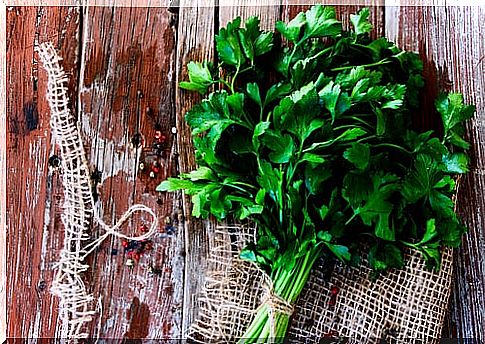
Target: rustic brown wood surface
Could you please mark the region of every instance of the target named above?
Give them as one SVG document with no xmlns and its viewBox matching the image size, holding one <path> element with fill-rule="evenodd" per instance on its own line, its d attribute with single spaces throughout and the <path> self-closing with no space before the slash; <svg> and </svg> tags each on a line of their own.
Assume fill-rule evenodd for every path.
<svg viewBox="0 0 485 344">
<path fill-rule="evenodd" d="M 201 99 L 198 95 L 178 89 L 176 83 L 186 78 L 186 63 L 191 60 L 214 59 L 214 33 L 235 16 L 260 15 L 263 27 L 271 28 L 276 20 L 289 20 L 300 10 L 308 8 L 286 0 L 277 5 L 239 6 L 245 2 L 232 1 L 232 6 L 214 6 L 215 0 L 199 1 L 196 7 L 193 1 L 182 0 L 179 7 L 168 8 L 72 7 L 12 7 L 7 10 L 7 231 L 7 337 L 53 337 L 59 334 L 57 319 L 57 300 L 48 292 L 53 274 L 53 266 L 62 245 L 62 225 L 60 219 L 62 200 L 61 172 L 48 165 L 49 157 L 58 153 L 50 134 L 48 105 L 45 98 L 46 75 L 38 64 L 34 47 L 44 41 L 53 41 L 64 58 L 63 65 L 70 78 L 69 86 L 72 110 L 76 114 L 93 172 L 103 219 L 108 223 L 115 222 L 133 203 L 143 203 L 155 209 L 161 221 L 160 230 L 153 240 L 153 251 L 143 256 L 133 269 L 127 267 L 120 240 L 111 237 L 90 258 L 91 269 L 86 277 L 87 284 L 96 297 L 102 296 L 103 312 L 91 325 L 91 335 L 114 338 L 179 338 L 197 314 L 197 295 L 204 276 L 214 222 L 192 220 L 190 200 L 180 194 L 173 196 L 155 192 L 155 186 L 167 176 L 189 170 L 195 166 L 189 129 L 183 119 L 184 112 Z M 462 183 L 459 196 L 459 210 L 470 229 L 463 246 L 456 255 L 454 292 L 445 336 L 485 339 L 485 268 L 482 258 L 485 253 L 485 178 L 485 82 L 484 78 L 485 50 L 485 8 L 478 7 L 383 7 L 383 1 L 375 1 L 371 11 L 376 37 L 385 34 L 405 48 L 417 51 L 425 58 L 425 75 L 428 80 L 439 80 L 427 83 L 425 105 L 439 89 L 462 91 L 468 101 L 477 104 L 477 114 L 468 126 L 468 138 L 473 144 L 473 171 Z M 145 219 L 137 216 L 122 229 L 129 234 L 136 234 Z M 433 115 L 425 113 L 417 122 L 424 128 L 434 125 Z M 337 8 L 347 26 L 346 14 L 355 11 L 359 6 L 342 6 Z M 165 219 L 177 228 L 173 235 L 165 235 Z M 159 171 L 153 179 L 148 174 L 155 160 L 159 165 Z M 154 147 L 156 130 L 166 139 Z M 97 227 L 92 226 L 93 238 L 102 234 Z M 155 266 L 160 273 L 150 274 L 149 265 Z"/>
</svg>

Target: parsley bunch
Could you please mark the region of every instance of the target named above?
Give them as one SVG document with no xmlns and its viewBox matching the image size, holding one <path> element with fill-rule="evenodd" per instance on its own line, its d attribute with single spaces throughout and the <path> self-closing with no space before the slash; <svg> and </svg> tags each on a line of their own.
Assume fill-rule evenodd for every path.
<svg viewBox="0 0 485 344">
<path fill-rule="evenodd" d="M 385 38 L 371 39 L 368 8 L 350 16 L 352 30 L 344 31 L 335 16 L 335 8 L 317 5 L 298 15 L 288 23 L 276 22 L 277 33 L 261 31 L 257 17 L 249 17 L 242 28 L 240 17 L 229 23 L 215 36 L 218 64 L 191 62 L 187 65 L 189 81 L 180 83 L 179 87 L 208 95 L 188 112 L 185 118 L 192 130 L 196 159 L 199 166 L 196 170 L 162 182 L 156 190 L 163 191 L 183 190 L 192 197 L 194 216 L 206 218 L 212 215 L 219 221 L 231 216 L 241 220 L 248 218 L 258 224 L 257 242 L 251 244 L 241 252 L 241 257 L 255 262 L 272 277 L 275 294 L 289 302 L 295 302 L 305 283 L 315 260 L 323 255 L 335 257 L 345 262 L 356 261 L 358 251 L 366 246 L 370 265 L 377 271 L 403 266 L 403 248 L 407 246 L 419 250 L 431 267 L 439 267 L 441 245 L 457 247 L 465 230 L 455 213 L 452 198 L 455 188 L 455 176 L 468 171 L 468 157 L 464 152 L 470 146 L 462 137 L 464 133 L 463 121 L 473 116 L 474 107 L 464 104 L 461 94 L 441 94 L 434 102 L 442 120 L 441 132 L 418 132 L 412 128 L 411 117 L 419 106 L 419 94 L 423 85 L 422 62 L 415 53 L 403 51 Z M 268 308 L 262 307 L 244 336 L 253 340 L 265 340 L 269 335 Z M 275 314 L 276 337 L 284 337 L 289 320 L 287 315 Z"/>
</svg>

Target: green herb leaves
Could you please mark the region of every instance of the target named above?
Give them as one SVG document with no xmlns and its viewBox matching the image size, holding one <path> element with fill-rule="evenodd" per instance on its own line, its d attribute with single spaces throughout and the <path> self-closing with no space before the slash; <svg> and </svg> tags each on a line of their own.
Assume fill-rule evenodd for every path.
<svg viewBox="0 0 485 344">
<path fill-rule="evenodd" d="M 179 83 L 179 87 L 192 91 L 197 91 L 202 94 L 204 94 L 207 92 L 207 88 L 214 82 L 212 78 L 208 63 L 202 63 L 190 61 L 187 66 L 189 79 L 189 83 L 184 81 Z"/>
<path fill-rule="evenodd" d="M 241 253 L 242 257 L 257 263 L 279 282 L 279 278 L 299 269 L 308 269 L 314 259 L 323 254 L 349 262 L 364 243 L 368 248 L 369 263 L 376 270 L 402 266 L 404 246 L 420 250 L 431 266 L 439 266 L 441 245 L 457 246 L 465 229 L 455 214 L 452 196 L 455 190 L 455 176 L 468 172 L 468 158 L 465 152 L 469 145 L 464 139 L 464 122 L 474 114 L 474 107 L 463 103 L 463 96 L 455 93 L 440 95 L 434 102 L 443 122 L 443 137 L 432 131 L 421 133 L 411 127 L 412 112 L 419 106 L 419 93 L 423 85 L 421 60 L 416 54 L 403 51 L 385 38 L 370 39 L 370 12 L 366 8 L 350 16 L 352 31 L 343 31 L 341 23 L 336 18 L 334 8 L 317 5 L 298 15 L 288 23 L 276 22 L 276 33 L 261 31 L 257 17 L 250 17 L 244 24 L 237 17 L 215 36 L 218 65 L 213 67 L 210 63 L 190 62 L 187 67 L 189 81 L 180 82 L 180 88 L 209 95 L 187 112 L 185 119 L 191 128 L 198 169 L 161 183 L 157 191 L 183 190 L 192 197 L 194 216 L 207 217 L 212 215 L 221 220 L 232 216 L 238 219 L 250 219 L 259 225 L 258 239 Z M 281 286 L 281 295 L 294 297 L 296 292 L 289 287 Z M 303 278 L 296 282 L 296 291 L 302 284 Z"/>
<path fill-rule="evenodd" d="M 356 35 L 358 35 L 368 33 L 372 30 L 372 24 L 368 21 L 369 13 L 370 15 L 369 10 L 368 8 L 364 8 L 357 14 L 350 15 L 350 20 L 354 28 L 354 31 Z"/>
<path fill-rule="evenodd" d="M 225 64 L 239 68 L 248 62 L 252 66 L 256 57 L 269 52 L 273 46 L 273 33 L 269 32 L 262 32 L 259 27 L 259 19 L 253 16 L 248 19 L 245 24 L 245 28 L 240 28 L 241 20 L 239 17 L 227 24 L 226 28 L 221 28 L 218 35 L 215 36 L 216 46 L 219 59 Z"/>
<path fill-rule="evenodd" d="M 311 38 L 334 37 L 341 33 L 342 29 L 341 23 L 335 18 L 335 9 L 331 7 L 324 7 L 320 5 L 316 5 L 311 7 L 308 11 L 300 13 L 292 20 L 287 24 L 281 21 L 276 23 L 276 28 L 285 38 L 294 43 L 298 43 Z"/>
<path fill-rule="evenodd" d="M 475 107 L 471 105 L 463 105 L 463 95 L 455 93 L 451 93 L 448 95 L 442 94 L 437 98 L 435 103 L 443 121 L 444 133 L 444 141 L 463 149 L 468 149 L 469 145 L 462 137 L 464 133 L 463 121 L 470 119 L 475 111 Z"/>
</svg>

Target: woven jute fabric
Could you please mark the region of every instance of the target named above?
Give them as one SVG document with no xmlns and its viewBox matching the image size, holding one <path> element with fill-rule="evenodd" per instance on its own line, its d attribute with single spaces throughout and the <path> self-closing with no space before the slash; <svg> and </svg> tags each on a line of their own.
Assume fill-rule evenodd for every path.
<svg viewBox="0 0 485 344">
<path fill-rule="evenodd" d="M 452 273 L 452 249 L 444 249 L 440 271 L 427 270 L 420 252 L 408 250 L 405 255 L 405 268 L 393 269 L 379 275 L 373 273 L 364 259 L 360 267 L 352 267 L 337 263 L 329 267 L 328 262 L 318 261 L 295 307 L 287 337 L 290 343 L 318 343 L 325 339 L 326 344 L 347 337 L 346 343 L 379 343 L 383 338 L 388 343 L 416 343 L 420 340 L 429 343 L 436 343 L 440 337 L 450 293 Z M 200 307 L 198 318 L 190 328 L 187 336 L 190 341 L 200 343 L 232 343 L 241 338 L 261 303 L 268 299 L 269 286 L 268 276 L 253 264 L 238 258 L 239 250 L 248 242 L 254 240 L 254 229 L 250 227 L 229 226 L 219 228 L 215 233 L 214 245 L 211 250 L 206 281 L 199 297 Z"/>
<path fill-rule="evenodd" d="M 405 267 L 401 269 L 393 269 L 377 276 L 367 266 L 365 260 L 360 267 L 352 267 L 337 263 L 330 274 L 322 263 L 316 265 L 295 309 L 292 323 L 288 335 L 294 342 L 305 343 L 318 343 L 320 338 L 340 337 L 349 339 L 348 343 L 379 343 L 383 338 L 388 343 L 435 343 L 439 341 L 450 295 L 452 275 L 452 249 L 443 249 L 441 267 L 439 271 L 431 271 L 426 268 L 424 260 L 418 251 L 408 250 L 405 255 Z M 332 289 L 337 287 L 338 294 L 332 296 Z"/>
<path fill-rule="evenodd" d="M 232 226 L 220 226 L 213 232 L 213 240 L 208 261 L 208 270 L 203 287 L 198 298 L 200 304 L 198 318 L 189 329 L 187 336 L 189 342 L 202 343 L 230 343 L 241 337 L 254 316 L 256 310 L 262 302 L 268 285 L 268 276 L 253 264 L 238 258 L 239 251 L 249 242 L 254 241 L 254 229 L 250 227 Z"/>
</svg>

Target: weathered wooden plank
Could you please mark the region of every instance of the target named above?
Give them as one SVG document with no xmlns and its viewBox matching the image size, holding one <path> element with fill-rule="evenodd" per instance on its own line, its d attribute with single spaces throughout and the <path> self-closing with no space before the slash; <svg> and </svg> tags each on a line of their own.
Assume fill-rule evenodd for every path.
<svg viewBox="0 0 485 344">
<path fill-rule="evenodd" d="M 27 338 L 46 337 L 53 337 L 55 333 L 57 313 L 57 301 L 48 292 L 53 276 L 53 263 L 57 258 L 57 251 L 63 245 L 58 210 L 60 206 L 59 173 L 48 167 L 48 159 L 56 150 L 51 143 L 49 107 L 45 98 L 46 75 L 38 65 L 34 49 L 38 43 L 49 40 L 53 42 L 64 57 L 63 65 L 70 78 L 69 88 L 71 96 L 75 94 L 77 82 L 77 62 L 79 17 L 78 8 L 22 7 L 8 8 L 7 17 L 7 135 L 7 269 L 9 273 L 7 279 L 8 328 L 6 336 Z"/>
<path fill-rule="evenodd" d="M 6 157 L 6 111 L 0 112 L 0 139 L 3 144 L 0 147 L 0 188 L 2 195 L 0 202 L 0 214 L 2 214 L 0 221 L 0 243 L 6 243 L 6 187 L 7 178 Z M 7 273 L 6 266 L 6 249 L 5 245 L 1 245 L 0 250 L 0 298 L 6 301 L 6 277 Z M 7 309 L 6 302 L 2 302 L 0 306 L 0 342 L 5 342 L 7 334 Z M 6 75 L 6 39 L 0 40 L 0 49 L 2 53 L 0 56 L 0 75 Z M 3 3 L 0 7 L 0 35 L 6 38 L 6 7 Z M 6 81 L 4 77 L 0 82 L 0 94 L 6 94 Z M 5 97 L 1 97 L 0 104 L 0 109 L 6 109 Z"/>
<path fill-rule="evenodd" d="M 180 197 L 180 206 L 182 210 L 179 230 L 184 234 L 184 242 L 179 243 L 184 251 L 185 260 L 183 291 L 183 311 L 182 330 L 184 334 L 193 321 L 198 311 L 197 293 L 203 281 L 203 277 L 207 267 L 208 245 L 212 230 L 210 221 L 200 221 L 191 217 L 191 206 L 190 199 L 186 197 Z M 186 64 L 192 60 L 199 61 L 212 60 L 214 56 L 213 47 L 215 20 L 214 0 L 200 0 L 196 1 L 184 0 L 180 2 L 178 18 L 177 61 L 176 73 L 177 77 L 177 83 L 187 79 Z M 176 89 L 176 111 L 177 147 L 175 152 L 178 156 L 178 172 L 186 172 L 195 168 L 194 152 L 191 142 L 191 132 L 184 120 L 184 113 L 201 99 L 197 93 Z"/>
<path fill-rule="evenodd" d="M 233 0 L 225 3 L 219 10 L 219 27 L 223 27 L 230 21 L 239 16 L 242 18 L 242 22 L 251 16 L 256 16 L 260 18 L 260 27 L 265 30 L 273 31 L 275 26 L 276 21 L 280 20 L 280 13 L 281 9 L 280 0 L 271 0 L 261 1 L 256 5 L 247 5 L 247 1 L 241 0 Z"/>
<path fill-rule="evenodd" d="M 180 252 L 177 243 L 184 234 L 178 232 L 166 237 L 164 231 L 164 218 L 173 212 L 173 202 L 170 195 L 159 195 L 155 190 L 158 183 L 166 178 L 173 168 L 172 151 L 173 137 L 172 128 L 175 124 L 174 90 L 175 42 L 174 16 L 164 8 L 83 7 L 82 46 L 79 98 L 79 119 L 92 170 L 100 172 L 98 176 L 99 209 L 105 222 L 114 224 L 129 207 L 136 203 L 144 204 L 155 210 L 161 222 L 159 232 L 153 239 L 153 251 L 141 257 L 132 270 L 126 264 L 128 257 L 124 255 L 121 240 L 114 238 L 106 241 L 91 259 L 90 285 L 94 295 L 102 297 L 103 310 L 99 328 L 97 318 L 92 325 L 93 336 L 99 333 L 101 337 L 136 339 L 142 338 L 163 339 L 180 336 L 181 306 L 180 288 L 182 275 L 179 270 Z M 121 230 L 132 236 L 141 234 L 139 226 L 144 224 L 150 226 L 150 215 L 135 215 Z M 97 237 L 103 234 L 102 230 L 94 227 L 93 236 Z M 150 274 L 150 264 L 161 271 L 157 274 Z M 166 138 L 159 141 L 154 137 L 157 131 Z M 145 165 L 141 170 L 140 163 Z"/>
<path fill-rule="evenodd" d="M 485 340 L 485 263 L 482 258 L 485 253 L 485 221 L 482 214 L 485 208 L 484 180 L 485 160 L 485 73 L 484 69 L 485 33 L 483 26 L 485 11 L 484 7 L 444 7 L 440 6 L 412 7 L 386 7 L 386 34 L 405 49 L 418 51 L 424 60 L 426 85 L 422 103 L 424 108 L 432 107 L 433 100 L 439 91 L 458 91 L 463 93 L 466 101 L 477 105 L 477 114 L 468 124 L 468 137 L 473 146 L 470 152 L 472 159 L 472 174 L 465 178 L 460 189 L 458 201 L 458 210 L 470 230 L 464 238 L 463 247 L 456 253 L 454 287 L 452 299 L 451 316 L 448 322 L 449 329 L 443 333 L 443 337 L 471 338 Z M 418 125 L 423 128 L 437 127 L 436 114 L 427 112 L 418 115 Z"/>
</svg>

